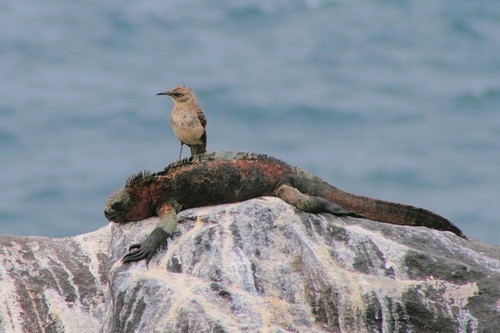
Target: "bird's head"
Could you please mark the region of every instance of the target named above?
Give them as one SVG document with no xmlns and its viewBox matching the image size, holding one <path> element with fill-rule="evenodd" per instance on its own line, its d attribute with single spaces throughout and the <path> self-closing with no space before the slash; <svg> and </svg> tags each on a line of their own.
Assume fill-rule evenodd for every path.
<svg viewBox="0 0 500 333">
<path fill-rule="evenodd" d="M 182 86 L 177 86 L 173 88 L 169 91 L 163 92 L 156 94 L 157 96 L 164 95 L 171 97 L 175 104 L 181 102 L 179 103 L 190 101 L 196 101 L 196 98 L 194 93 L 191 88 L 188 87 L 184 85 L 180 85 Z"/>
</svg>

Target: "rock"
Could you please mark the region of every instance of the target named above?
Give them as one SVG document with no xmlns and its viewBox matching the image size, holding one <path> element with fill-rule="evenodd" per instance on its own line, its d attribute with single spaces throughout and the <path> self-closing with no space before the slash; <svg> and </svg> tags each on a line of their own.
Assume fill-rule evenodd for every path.
<svg viewBox="0 0 500 333">
<path fill-rule="evenodd" d="M 359 219 L 339 218 L 326 214 L 315 215 L 300 212 L 276 198 L 261 198 L 239 203 L 186 211 L 179 216 L 186 219 L 166 248 L 150 262 L 148 270 L 144 262 L 124 265 L 119 262 L 130 244 L 141 242 L 157 223 L 156 219 L 114 226 L 109 280 L 111 288 L 104 323 L 104 332 L 129 331 L 190 332 L 492 332 L 500 326 L 499 310 L 500 248 L 461 239 L 453 234 L 424 228 L 396 226 Z"/>
<path fill-rule="evenodd" d="M 326 214 L 305 214 L 278 199 L 265 197 L 238 203 L 188 210 L 178 214 L 183 221 L 167 246 L 154 257 L 147 268 L 144 261 L 125 265 L 119 261 L 131 244 L 143 241 L 157 223 L 157 218 L 121 225 L 113 224 L 86 235 L 61 239 L 1 236 L 2 252 L 0 330 L 19 332 L 83 332 L 304 332 L 495 332 L 500 325 L 500 248 L 422 227 L 395 226 L 361 219 L 339 218 Z"/>
<path fill-rule="evenodd" d="M 5 235 L 0 236 L 0 332 L 98 332 L 104 315 L 107 285 L 108 261 L 107 251 L 111 238 L 111 225 L 91 233 L 69 238 L 25 237 Z"/>
</svg>

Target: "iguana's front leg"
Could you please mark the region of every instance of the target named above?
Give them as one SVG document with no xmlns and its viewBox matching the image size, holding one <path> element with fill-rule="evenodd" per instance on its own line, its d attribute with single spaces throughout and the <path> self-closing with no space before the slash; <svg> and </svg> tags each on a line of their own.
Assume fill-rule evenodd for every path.
<svg viewBox="0 0 500 333">
<path fill-rule="evenodd" d="M 301 192 L 290 184 L 283 182 L 277 186 L 274 191 L 274 195 L 279 198 L 305 212 L 316 213 L 326 212 L 338 216 L 364 217 L 363 215 L 347 210 L 340 206 L 321 197 L 307 195 Z"/>
<path fill-rule="evenodd" d="M 129 253 L 122 258 L 122 262 L 126 263 L 138 261 L 146 259 L 146 267 L 151 259 L 159 248 L 160 248 L 173 233 L 178 223 L 176 205 L 164 204 L 158 211 L 158 215 L 160 219 L 158 226 L 154 229 L 143 243 L 138 244 L 134 244 L 129 247 Z"/>
</svg>

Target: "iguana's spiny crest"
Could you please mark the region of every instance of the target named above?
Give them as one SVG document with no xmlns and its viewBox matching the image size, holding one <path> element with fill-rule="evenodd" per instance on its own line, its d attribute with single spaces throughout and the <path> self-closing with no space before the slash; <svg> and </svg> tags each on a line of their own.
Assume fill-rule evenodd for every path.
<svg viewBox="0 0 500 333">
<path fill-rule="evenodd" d="M 261 161 L 266 160 L 273 163 L 281 164 L 285 166 L 290 167 L 287 163 L 277 158 L 267 155 L 248 152 L 241 152 L 223 151 L 221 152 L 216 152 L 201 154 L 175 161 L 171 163 L 161 171 L 153 173 L 148 170 L 145 170 L 129 177 L 126 182 L 125 187 L 130 187 L 142 185 L 144 181 L 148 181 L 152 178 L 159 176 L 164 176 L 175 169 L 191 165 L 193 165 L 215 161 L 229 161 L 233 162 L 242 161 Z"/>
</svg>

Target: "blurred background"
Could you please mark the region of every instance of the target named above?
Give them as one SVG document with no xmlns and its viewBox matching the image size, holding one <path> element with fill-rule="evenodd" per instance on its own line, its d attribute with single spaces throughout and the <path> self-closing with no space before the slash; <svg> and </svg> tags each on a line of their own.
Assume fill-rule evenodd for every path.
<svg viewBox="0 0 500 333">
<path fill-rule="evenodd" d="M 0 2 L 0 230 L 1 234 L 64 236 L 90 232 L 108 223 L 101 211 L 108 195 L 122 186 L 128 176 L 144 169 L 158 171 L 178 157 L 179 143 L 172 133 L 169 120 L 172 101 L 154 95 L 180 84 L 192 86 L 208 118 L 208 150 L 241 150 L 270 154 L 316 174 L 332 184 L 350 192 L 427 208 L 450 219 L 473 238 L 500 245 L 500 2 L 493 0 L 353 1 L 315 0 L 135 1 L 26 0 Z"/>
</svg>

